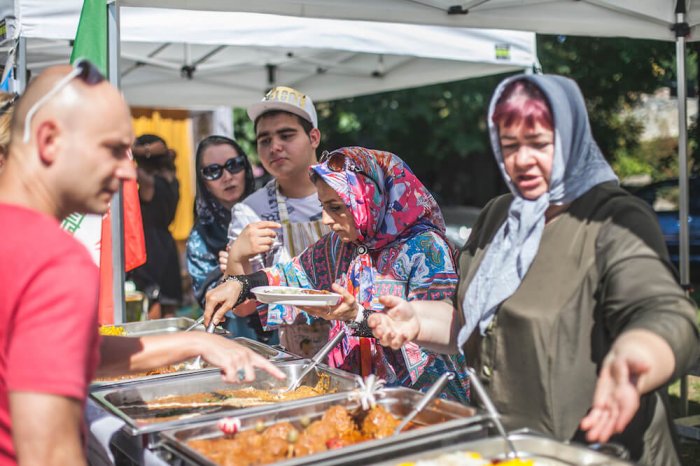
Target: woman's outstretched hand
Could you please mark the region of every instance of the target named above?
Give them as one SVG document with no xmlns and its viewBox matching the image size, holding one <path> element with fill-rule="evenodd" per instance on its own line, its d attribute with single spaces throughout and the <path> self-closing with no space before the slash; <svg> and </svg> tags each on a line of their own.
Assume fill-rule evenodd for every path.
<svg viewBox="0 0 700 466">
<path fill-rule="evenodd" d="M 649 370 L 648 364 L 628 355 L 616 355 L 611 353 L 606 357 L 599 375 L 594 396 L 592 408 L 586 417 L 580 422 L 580 427 L 587 432 L 586 437 L 589 442 L 606 442 L 613 434 L 622 432 L 634 415 L 639 407 L 640 401 L 640 392 L 638 386 L 640 376 Z"/>
<path fill-rule="evenodd" d="M 582 430 L 587 431 L 586 438 L 592 442 L 606 442 L 613 434 L 623 432 L 639 408 L 641 395 L 649 392 L 659 387 L 671 377 L 675 366 L 675 358 L 669 345 L 660 337 L 647 330 L 636 329 L 625 332 L 617 338 L 602 364 L 595 389 L 591 411 L 581 420 L 580 426 Z"/>
<path fill-rule="evenodd" d="M 348 321 L 354 320 L 358 314 L 359 310 L 355 297 L 344 288 L 335 282 L 332 286 L 332 291 L 343 296 L 343 300 L 338 305 L 334 306 L 297 306 L 297 308 L 313 316 L 327 320 Z"/>
<path fill-rule="evenodd" d="M 204 323 L 207 327 L 212 320 L 216 325 L 223 320 L 225 313 L 234 307 L 242 290 L 242 284 L 234 280 L 229 280 L 208 291 L 205 296 Z"/>
<path fill-rule="evenodd" d="M 411 303 L 395 296 L 383 296 L 379 298 L 381 304 L 385 305 L 385 311 L 382 313 L 375 313 L 370 316 L 368 320 L 368 325 L 372 330 L 374 335 L 379 341 L 381 345 L 389 347 L 396 350 L 402 347 L 405 343 L 417 339 L 420 329 L 420 323 Z"/>
</svg>

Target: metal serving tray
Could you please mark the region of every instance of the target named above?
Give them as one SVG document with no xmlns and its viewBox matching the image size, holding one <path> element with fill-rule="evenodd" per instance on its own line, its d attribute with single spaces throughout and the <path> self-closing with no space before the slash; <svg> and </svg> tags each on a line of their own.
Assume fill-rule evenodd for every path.
<svg viewBox="0 0 700 466">
<path fill-rule="evenodd" d="M 136 322 L 131 322 L 114 325 L 116 326 L 123 327 L 126 332 L 126 336 L 136 336 L 157 335 L 181 332 L 185 330 L 195 323 L 195 320 L 185 317 L 174 317 L 168 318 Z M 230 332 L 222 328 L 216 327 L 214 332 L 221 335 L 230 335 Z M 192 330 L 206 331 L 203 324 L 200 324 Z"/>
<path fill-rule="evenodd" d="M 346 447 L 275 463 L 276 466 L 325 465 L 358 465 L 365 464 L 354 459 L 358 454 L 380 449 L 393 448 L 397 450 L 396 456 L 406 453 L 402 445 L 409 441 L 419 443 L 436 438 L 454 441 L 486 436 L 489 416 L 480 414 L 476 409 L 455 402 L 437 399 L 415 418 L 414 423 L 421 427 L 388 438 L 367 441 Z M 325 396 L 306 400 L 302 403 L 279 406 L 276 410 L 263 413 L 242 413 L 236 417 L 241 420 L 241 431 L 253 429 L 262 422 L 266 426 L 285 421 L 290 422 L 299 428 L 301 419 L 305 418 L 312 422 L 320 418 L 328 408 L 339 405 L 344 406 L 350 410 L 361 409 L 358 402 L 349 398 L 347 394 Z M 171 464 L 180 465 L 199 465 L 216 466 L 212 461 L 189 446 L 187 442 L 194 439 L 218 438 L 224 436 L 217 425 L 217 418 L 207 421 L 161 433 L 162 443 L 158 454 Z M 386 395 L 377 402 L 395 416 L 401 418 L 409 413 L 425 394 L 406 388 L 385 388 Z"/>
<path fill-rule="evenodd" d="M 204 371 L 213 371 L 218 372 L 218 368 L 210 367 L 206 367 L 203 369 L 188 369 L 184 363 L 181 363 L 179 370 L 160 374 L 131 376 L 127 375 L 101 378 L 92 382 L 90 389 L 94 390 L 98 388 L 111 387 L 120 387 L 147 380 L 156 380 L 171 377 L 178 374 L 189 373 L 196 373 Z M 244 337 L 237 337 L 232 340 L 272 361 L 285 361 L 299 359 L 296 355 Z"/>
<path fill-rule="evenodd" d="M 283 361 L 301 359 L 300 357 L 277 347 L 273 347 L 245 337 L 236 337 L 232 340 L 254 351 L 269 360 L 278 361 Z"/>
<path fill-rule="evenodd" d="M 522 459 L 539 459 L 548 466 L 558 466 L 629 465 L 633 464 L 624 460 L 610 456 L 582 445 L 570 444 L 537 434 L 529 433 L 516 433 L 508 435 Z M 392 459 L 388 461 L 380 455 L 371 456 L 373 454 L 359 455 L 355 458 L 357 464 L 381 466 L 399 466 L 403 464 L 416 462 L 420 460 L 433 460 L 447 453 L 472 451 L 481 454 L 484 458 L 493 459 L 503 459 L 508 450 L 503 439 L 499 437 L 468 441 L 440 447 Z M 410 445 L 406 445 L 406 449 L 413 450 Z"/>
<path fill-rule="evenodd" d="M 309 361 L 305 360 L 275 362 L 275 365 L 287 375 L 286 380 L 279 380 L 262 371 L 256 371 L 256 378 L 255 382 L 232 385 L 222 380 L 218 369 L 206 369 L 202 371 L 176 374 L 156 379 L 129 382 L 115 386 L 99 387 L 92 391 L 90 396 L 106 409 L 126 422 L 124 430 L 131 435 L 142 435 L 158 432 L 192 422 L 202 416 L 225 412 L 229 413 L 252 412 L 274 409 L 279 403 L 244 408 L 220 407 L 194 407 L 189 410 L 180 408 L 177 418 L 157 422 L 158 416 L 149 416 L 146 408 L 130 408 L 129 405 L 136 405 L 169 395 L 188 395 L 226 389 L 241 389 L 249 387 L 267 390 L 281 390 L 287 388 L 290 383 Z M 320 365 L 303 379 L 302 384 L 314 386 L 322 373 L 330 377 L 330 390 L 345 392 L 358 387 L 358 379 L 353 375 L 324 365 Z M 283 403 L 293 403 L 297 401 L 289 401 Z"/>
</svg>

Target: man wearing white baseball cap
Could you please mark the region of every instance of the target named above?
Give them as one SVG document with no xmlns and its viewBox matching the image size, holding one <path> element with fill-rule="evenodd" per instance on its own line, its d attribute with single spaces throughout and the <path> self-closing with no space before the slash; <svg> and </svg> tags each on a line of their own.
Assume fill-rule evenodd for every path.
<svg viewBox="0 0 700 466">
<path fill-rule="evenodd" d="M 233 207 L 229 236 L 228 274 L 248 273 L 282 262 L 288 261 L 329 231 L 321 221 L 322 211 L 314 184 L 310 181 L 308 167 L 317 162 L 317 149 L 321 139 L 315 107 L 310 97 L 292 88 L 279 86 L 270 90 L 261 101 L 248 107 L 248 114 L 255 126 L 258 154 L 265 169 L 273 176 L 273 180 Z M 289 350 L 302 356 L 312 356 L 328 339 L 329 323 L 323 320 L 292 321 L 293 317 L 280 306 L 269 306 L 263 323 L 268 329 L 279 328 L 281 343 Z M 248 308 L 254 313 L 253 303 Z"/>
</svg>

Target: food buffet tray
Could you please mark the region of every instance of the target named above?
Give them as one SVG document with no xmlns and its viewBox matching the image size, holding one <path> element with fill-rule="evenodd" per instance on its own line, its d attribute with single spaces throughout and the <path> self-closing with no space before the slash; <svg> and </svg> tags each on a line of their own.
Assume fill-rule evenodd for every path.
<svg viewBox="0 0 700 466">
<path fill-rule="evenodd" d="M 181 332 L 185 330 L 194 324 L 195 320 L 185 317 L 174 317 L 136 322 L 130 322 L 116 325 L 114 326 L 123 327 L 127 336 L 138 336 L 157 335 Z M 222 328 L 216 327 L 214 332 L 221 335 L 230 335 L 230 332 Z M 205 331 L 205 326 L 200 324 L 192 330 Z"/>
<path fill-rule="evenodd" d="M 520 458 L 534 460 L 534 466 L 556 466 L 631 465 L 632 463 L 600 452 L 582 445 L 566 443 L 541 435 L 542 434 L 524 433 L 513 433 L 508 436 L 518 452 Z M 507 447 L 502 437 L 491 437 L 489 438 L 459 442 L 408 455 L 389 459 L 380 455 L 365 454 L 356 456 L 357 464 L 380 466 L 430 466 L 444 464 L 436 460 L 443 454 L 460 452 L 476 452 L 486 459 L 504 460 Z M 412 447 L 409 442 L 405 447 L 410 450 Z M 457 461 L 448 464 L 460 465 Z"/>
<path fill-rule="evenodd" d="M 274 362 L 276 366 L 286 374 L 286 379 L 278 380 L 262 370 L 256 371 L 256 380 L 250 383 L 228 384 L 222 380 L 218 369 L 206 369 L 202 371 L 175 374 L 157 379 L 134 381 L 122 384 L 95 388 L 90 394 L 94 400 L 126 423 L 124 430 L 131 435 L 135 436 L 154 433 L 173 428 L 198 419 L 208 419 L 207 415 L 224 412 L 234 413 L 274 409 L 279 403 L 241 408 L 223 406 L 182 408 L 178 409 L 177 419 L 158 420 L 158 415 L 149 414 L 148 408 L 137 405 L 170 395 L 189 395 L 213 392 L 219 390 L 233 390 L 251 388 L 266 390 L 283 390 L 290 384 L 309 362 L 308 360 Z M 351 374 L 320 364 L 302 380 L 302 384 L 314 386 L 322 376 L 328 376 L 329 390 L 339 393 L 351 390 L 358 386 L 358 378 Z M 292 404 L 297 401 L 287 401 Z"/>
<path fill-rule="evenodd" d="M 244 337 L 236 337 L 231 340 L 248 348 L 269 360 L 278 361 L 283 361 L 300 359 L 300 357 L 277 347 L 273 347 L 255 340 Z"/>
<path fill-rule="evenodd" d="M 91 390 L 107 387 L 127 386 L 131 384 L 147 380 L 156 380 L 186 373 L 196 373 L 205 371 L 218 373 L 219 369 L 212 367 L 206 367 L 202 369 L 189 369 L 185 363 L 171 365 L 178 369 L 169 372 L 159 373 L 148 375 L 145 372 L 137 375 L 127 375 L 111 377 L 103 377 L 93 381 L 90 387 Z M 285 361 L 299 359 L 299 357 L 293 354 L 256 341 L 245 337 L 238 337 L 231 339 L 235 342 L 244 346 L 271 361 Z"/>
<path fill-rule="evenodd" d="M 277 466 L 297 466 L 304 465 L 345 466 L 366 464 L 355 460 L 356 455 L 380 449 L 394 449 L 397 457 L 406 453 L 403 445 L 407 442 L 434 444 L 442 439 L 452 443 L 465 439 L 486 437 L 490 417 L 472 408 L 456 402 L 435 399 L 413 421 L 416 427 L 395 436 L 361 442 L 353 445 L 274 463 Z M 354 400 L 345 393 L 308 399 L 302 403 L 281 405 L 274 411 L 240 414 L 236 416 L 240 421 L 240 431 L 259 428 L 263 423 L 266 427 L 279 422 L 289 422 L 299 429 L 303 422 L 312 422 L 321 418 L 327 409 L 340 405 L 352 411 L 361 409 L 358 401 Z M 175 429 L 161 433 L 162 441 L 158 454 L 170 464 L 179 465 L 202 465 L 213 466 L 217 464 L 188 445 L 188 441 L 198 439 L 214 439 L 224 437 L 217 424 L 218 418 Z M 385 395 L 376 401 L 397 418 L 407 415 L 424 396 L 421 392 L 402 387 L 384 389 Z"/>
</svg>

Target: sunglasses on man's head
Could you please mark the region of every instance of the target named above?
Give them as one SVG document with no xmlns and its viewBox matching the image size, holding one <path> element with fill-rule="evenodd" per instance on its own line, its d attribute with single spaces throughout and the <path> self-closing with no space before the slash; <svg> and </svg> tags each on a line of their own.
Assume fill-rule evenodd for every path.
<svg viewBox="0 0 700 466">
<path fill-rule="evenodd" d="M 368 174 L 356 165 L 352 160 L 347 157 L 345 153 L 337 151 L 333 152 L 324 151 L 320 159 L 320 163 L 325 163 L 330 170 L 334 172 L 342 172 L 346 170 L 352 171 L 356 173 L 361 174 L 374 183 L 381 195 L 382 190 L 378 183 Z"/>
<path fill-rule="evenodd" d="M 95 85 L 105 80 L 105 78 L 102 74 L 90 61 L 83 59 L 79 59 L 75 63 L 71 72 L 55 84 L 47 93 L 37 100 L 31 108 L 27 112 L 24 123 L 23 142 L 25 143 L 29 142 L 30 136 L 30 130 L 31 120 L 41 107 L 70 83 L 76 77 L 88 85 Z"/>
<path fill-rule="evenodd" d="M 235 174 L 241 172 L 245 167 L 245 160 L 243 156 L 238 156 L 228 159 L 223 165 L 219 164 L 212 164 L 202 167 L 200 171 L 202 175 L 206 180 L 213 181 L 219 179 L 223 174 L 223 170 L 225 169 L 231 174 Z"/>
</svg>

